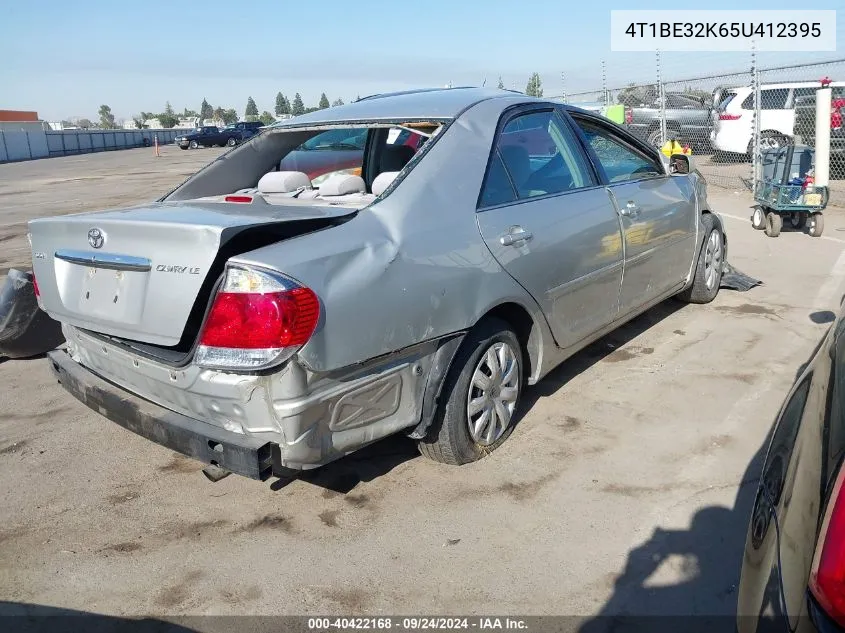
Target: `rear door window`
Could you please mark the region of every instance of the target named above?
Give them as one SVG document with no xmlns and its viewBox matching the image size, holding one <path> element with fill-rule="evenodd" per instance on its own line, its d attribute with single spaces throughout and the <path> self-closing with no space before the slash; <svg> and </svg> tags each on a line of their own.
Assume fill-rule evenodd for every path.
<svg viewBox="0 0 845 633">
<path fill-rule="evenodd" d="M 488 180 L 496 169 L 496 161 L 500 160 L 519 198 L 523 199 L 569 191 L 597 184 L 588 163 L 571 128 L 551 110 L 519 114 L 510 119 L 501 131 L 496 141 L 494 158 Z M 489 183 L 485 182 L 481 197 L 482 201 L 496 196 L 486 191 Z"/>
</svg>

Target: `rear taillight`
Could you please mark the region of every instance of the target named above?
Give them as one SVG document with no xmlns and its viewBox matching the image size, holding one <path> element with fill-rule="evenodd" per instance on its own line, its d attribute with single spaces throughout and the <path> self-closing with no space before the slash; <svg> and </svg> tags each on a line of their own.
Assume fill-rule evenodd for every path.
<svg viewBox="0 0 845 633">
<path fill-rule="evenodd" d="M 719 113 L 718 118 L 720 120 L 736 120 L 740 119 L 742 115 L 740 114 L 733 114 L 722 112 L 723 113 Z"/>
<path fill-rule="evenodd" d="M 845 626 L 845 500 L 842 493 L 843 479 L 845 479 L 845 469 L 841 469 L 837 477 L 822 524 L 810 574 L 809 585 L 810 591 L 827 614 L 841 625 Z"/>
<path fill-rule="evenodd" d="M 631 108 L 626 108 L 624 112 L 625 122 L 627 124 L 631 124 L 633 120 L 633 113 Z"/>
<path fill-rule="evenodd" d="M 40 298 L 40 291 L 34 273 L 32 276 L 32 282 L 34 293 L 36 297 L 36 298 Z"/>
<path fill-rule="evenodd" d="M 254 200 L 251 196 L 237 195 L 229 195 L 224 198 L 224 202 L 237 203 L 250 203 Z"/>
<path fill-rule="evenodd" d="M 316 327 L 320 313 L 319 301 L 313 291 L 275 274 L 249 268 L 229 267 L 224 282 L 215 298 L 203 329 L 195 357 L 195 364 L 207 367 L 239 369 L 258 369 L 282 362 L 291 356 L 310 339 Z"/>
</svg>

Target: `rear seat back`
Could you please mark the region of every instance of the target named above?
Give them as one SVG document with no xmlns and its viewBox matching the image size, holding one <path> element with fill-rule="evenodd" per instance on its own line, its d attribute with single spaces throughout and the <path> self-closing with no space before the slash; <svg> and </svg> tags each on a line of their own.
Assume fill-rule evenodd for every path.
<svg viewBox="0 0 845 633">
<path fill-rule="evenodd" d="M 319 187 L 319 194 L 321 197 L 328 196 L 339 196 L 366 192 L 366 185 L 364 181 L 360 176 L 341 174 L 336 174 L 327 178 Z"/>
<path fill-rule="evenodd" d="M 312 189 L 312 184 L 306 173 L 295 171 L 279 171 L 277 172 L 270 172 L 261 177 L 257 186 L 259 192 L 263 194 L 274 194 L 289 193 L 304 189 Z"/>
</svg>

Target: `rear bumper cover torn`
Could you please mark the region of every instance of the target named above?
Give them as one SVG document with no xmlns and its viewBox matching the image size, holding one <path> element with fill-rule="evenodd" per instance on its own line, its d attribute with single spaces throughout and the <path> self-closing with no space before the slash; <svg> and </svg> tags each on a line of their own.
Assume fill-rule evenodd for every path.
<svg viewBox="0 0 845 633">
<path fill-rule="evenodd" d="M 58 380 L 67 391 L 85 405 L 123 427 L 145 438 L 192 458 L 253 479 L 264 480 L 273 474 L 275 464 L 279 464 L 279 448 L 277 444 L 223 429 L 169 410 L 127 392 L 73 361 L 65 350 L 54 350 L 47 354 L 51 369 Z"/>
</svg>

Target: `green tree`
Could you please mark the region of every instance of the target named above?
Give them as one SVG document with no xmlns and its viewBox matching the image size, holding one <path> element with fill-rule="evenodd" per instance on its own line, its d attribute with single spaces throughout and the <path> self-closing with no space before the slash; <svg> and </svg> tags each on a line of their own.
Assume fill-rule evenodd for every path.
<svg viewBox="0 0 845 633">
<path fill-rule="evenodd" d="M 178 123 L 178 119 L 169 101 L 166 104 L 164 112 L 152 118 L 158 118 L 163 128 L 173 128 Z"/>
<path fill-rule="evenodd" d="M 225 121 L 225 111 L 222 107 L 218 107 L 213 110 L 212 115 L 212 119 L 219 121 Z"/>
<path fill-rule="evenodd" d="M 108 105 L 101 105 L 99 109 L 98 114 L 100 118 L 100 127 L 104 129 L 113 129 L 116 127 L 115 122 L 115 118 Z"/>
<path fill-rule="evenodd" d="M 195 118 L 201 116 L 195 111 L 191 110 L 187 108 L 185 108 L 182 114 L 182 118 Z"/>
<path fill-rule="evenodd" d="M 291 111 L 291 115 L 297 116 L 305 113 L 305 108 L 301 97 L 299 93 L 296 93 L 292 104 Z"/>
<path fill-rule="evenodd" d="M 309 113 L 314 112 L 319 110 L 321 108 L 315 107 L 306 107 L 304 113 Z"/>
<path fill-rule="evenodd" d="M 282 110 L 280 114 L 286 115 L 290 115 L 291 113 L 291 104 L 287 97 L 283 95 L 283 99 Z"/>
<path fill-rule="evenodd" d="M 88 129 L 93 127 L 93 123 L 88 119 L 86 118 L 82 118 L 77 122 L 77 126 L 83 129 Z"/>
<path fill-rule="evenodd" d="M 543 96 L 542 82 L 538 73 L 534 72 L 530 77 L 527 84 L 525 92 L 526 96 L 538 97 L 538 98 Z"/>
<path fill-rule="evenodd" d="M 209 119 L 213 118 L 214 109 L 207 101 L 204 97 L 202 102 L 199 114 L 199 117 L 203 119 Z"/>
<path fill-rule="evenodd" d="M 135 124 L 137 129 L 144 129 L 147 127 L 145 122 L 147 117 L 143 117 L 145 113 L 141 113 L 141 114 L 132 118 Z"/>
<path fill-rule="evenodd" d="M 329 108 L 330 107 L 330 103 L 325 93 L 322 93 L 318 104 L 318 108 L 321 109 Z"/>
<path fill-rule="evenodd" d="M 273 114 L 268 111 L 265 111 L 260 115 L 259 119 L 263 125 L 269 125 L 275 122 L 275 118 L 274 118 Z"/>
<path fill-rule="evenodd" d="M 497 88 L 500 89 L 504 89 L 505 85 L 504 87 L 503 81 L 501 76 L 499 76 Z"/>
<path fill-rule="evenodd" d="M 280 115 L 285 114 L 284 110 L 286 101 L 284 95 L 279 91 L 276 96 L 275 105 L 275 113 L 277 116 Z"/>
<path fill-rule="evenodd" d="M 338 98 L 330 105 L 333 107 L 340 106 L 344 105 L 344 100 L 343 102 L 342 98 Z"/>
<path fill-rule="evenodd" d="M 235 109 L 230 108 L 225 110 L 224 110 L 221 118 L 226 125 L 229 125 L 238 122 L 238 115 Z"/>
<path fill-rule="evenodd" d="M 245 110 L 245 117 L 253 116 L 258 117 L 259 113 L 256 103 L 251 96 L 248 99 Z"/>
</svg>

